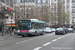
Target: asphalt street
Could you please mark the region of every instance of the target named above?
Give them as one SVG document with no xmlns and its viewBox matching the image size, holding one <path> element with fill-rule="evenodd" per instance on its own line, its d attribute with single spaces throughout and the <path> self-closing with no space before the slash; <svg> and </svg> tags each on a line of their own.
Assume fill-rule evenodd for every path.
<svg viewBox="0 0 75 50">
<path fill-rule="evenodd" d="M 65 35 L 55 35 L 55 33 L 48 33 L 43 35 L 37 36 L 27 37 L 13 36 L 5 37 L 7 36 L 3 37 L 0 37 L 0 50 L 75 50 L 75 33 L 69 33 Z"/>
</svg>

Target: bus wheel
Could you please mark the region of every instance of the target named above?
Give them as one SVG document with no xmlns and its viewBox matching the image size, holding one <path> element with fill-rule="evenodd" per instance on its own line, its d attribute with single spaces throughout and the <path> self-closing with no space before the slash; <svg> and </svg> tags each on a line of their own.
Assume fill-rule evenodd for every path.
<svg viewBox="0 0 75 50">
<path fill-rule="evenodd" d="M 36 37 L 38 35 L 36 30 L 35 35 Z"/>
<path fill-rule="evenodd" d="M 25 37 L 27 35 L 22 35 L 22 37 Z"/>
<path fill-rule="evenodd" d="M 43 35 L 44 35 L 44 33 L 40 34 Z"/>
<path fill-rule="evenodd" d="M 43 32 L 39 35 L 44 35 L 44 30 Z"/>
</svg>

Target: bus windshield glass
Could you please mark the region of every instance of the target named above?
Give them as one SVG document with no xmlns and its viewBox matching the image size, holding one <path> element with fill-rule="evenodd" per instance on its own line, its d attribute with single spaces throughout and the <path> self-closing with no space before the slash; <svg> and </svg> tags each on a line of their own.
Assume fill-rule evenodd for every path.
<svg viewBox="0 0 75 50">
<path fill-rule="evenodd" d="M 19 29 L 22 30 L 29 30 L 30 28 L 30 22 L 25 22 L 23 23 L 19 23 Z"/>
</svg>

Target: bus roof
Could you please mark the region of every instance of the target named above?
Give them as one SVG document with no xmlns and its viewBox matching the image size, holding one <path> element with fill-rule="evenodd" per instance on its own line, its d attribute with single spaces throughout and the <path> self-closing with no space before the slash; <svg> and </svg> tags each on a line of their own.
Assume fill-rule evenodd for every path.
<svg viewBox="0 0 75 50">
<path fill-rule="evenodd" d="M 31 19 L 24 19 L 26 20 L 30 20 L 32 22 L 42 23 L 46 23 L 43 21 L 41 21 L 34 19 L 35 20 Z M 21 21 L 20 19 L 19 21 Z"/>
<path fill-rule="evenodd" d="M 46 23 L 43 21 L 35 21 L 31 20 L 31 22 L 43 23 Z"/>
<path fill-rule="evenodd" d="M 43 23 L 46 23 L 44 21 L 40 21 L 37 19 L 31 19 L 30 18 L 31 22 Z"/>
</svg>

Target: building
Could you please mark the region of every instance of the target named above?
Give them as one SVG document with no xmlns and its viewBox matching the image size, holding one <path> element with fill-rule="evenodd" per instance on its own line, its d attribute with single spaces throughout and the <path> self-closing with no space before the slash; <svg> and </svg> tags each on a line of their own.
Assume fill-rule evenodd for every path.
<svg viewBox="0 0 75 50">
<path fill-rule="evenodd" d="M 74 22 L 74 3 L 75 5 L 74 0 L 51 0 L 51 9 L 54 16 L 55 14 L 56 18 L 53 19 L 57 21 L 55 22 L 53 20 L 54 25 L 56 23 L 57 25 L 58 23 L 58 13 L 59 9 L 57 8 L 61 7 L 62 8 L 61 11 L 66 13 L 68 17 L 66 22 L 64 19 L 62 22 L 62 24 L 73 24 Z M 58 6 L 58 2 L 60 2 L 61 6 Z"/>
<path fill-rule="evenodd" d="M 71 15 L 72 21 L 71 21 L 74 26 L 75 24 L 75 0 L 71 0 L 71 12 L 72 14 Z"/>
<path fill-rule="evenodd" d="M 67 21 L 63 20 L 62 23 L 63 24 L 74 24 L 75 22 L 75 16 L 74 18 L 75 14 L 74 12 L 75 8 L 74 9 L 75 5 L 75 1 L 74 0 L 14 0 L 14 5 L 13 3 L 14 9 L 15 10 L 17 10 L 15 11 L 20 10 L 18 11 L 22 13 L 19 13 L 18 17 L 22 19 L 23 19 L 25 18 L 21 16 L 21 14 L 26 17 L 27 17 L 28 13 L 26 12 L 33 7 L 35 8 L 39 8 L 43 6 L 48 6 L 50 8 L 50 12 L 54 17 L 51 18 L 51 15 L 50 18 L 50 24 L 54 24 L 52 25 L 57 24 L 58 24 L 58 13 L 57 15 L 58 11 L 58 1 L 62 4 L 61 5 L 62 10 L 61 11 L 66 13 L 68 16 Z M 14 13 L 14 17 L 15 19 L 15 15 Z M 30 14 L 30 13 L 29 12 L 29 14 Z M 17 15 L 16 14 L 16 16 L 17 16 Z M 53 21 L 52 22 L 52 20 L 53 20 Z"/>
<path fill-rule="evenodd" d="M 68 15 L 69 19 L 68 18 L 69 22 L 68 24 L 72 24 L 72 0 L 64 0 L 62 1 L 63 3 L 63 12 L 64 12 Z M 67 24 L 67 22 L 64 23 Z"/>
<path fill-rule="evenodd" d="M 18 20 L 18 19 L 24 19 L 27 16 L 28 13 L 27 13 L 31 9 L 31 7 L 34 7 L 35 6 L 34 0 L 14 0 L 14 4 L 13 4 L 13 7 L 16 12 L 16 14 L 14 14 L 14 19 Z M 16 18 L 15 17 L 16 16 Z M 17 19 L 17 18 L 19 18 Z"/>
<path fill-rule="evenodd" d="M 14 19 L 16 15 L 18 17 L 18 19 L 23 19 L 29 16 L 29 15 L 32 15 L 32 13 L 35 13 L 35 14 L 33 14 L 33 16 L 36 16 L 36 9 L 42 7 L 42 6 L 49 6 L 49 0 L 14 0 L 13 8 L 14 8 L 14 10 L 16 10 L 16 12 L 17 12 L 16 14 L 14 14 Z M 35 12 L 31 12 L 32 10 Z M 17 15 L 17 13 L 19 13 L 19 15 Z M 35 9 L 33 10 L 33 9 Z M 35 10 L 35 11 L 34 10 Z M 30 13 L 31 12 L 31 13 Z"/>
<path fill-rule="evenodd" d="M 72 25 L 75 25 L 75 0 L 59 0 L 60 1 L 62 2 L 62 11 L 68 14 L 69 17 L 68 21 L 69 20 L 69 23 L 68 23 L 65 21 L 65 24 L 72 24 Z M 54 2 L 56 2 L 56 5 L 58 0 L 54 0 Z M 57 8 L 56 8 L 56 11 L 57 11 Z M 57 7 L 57 6 L 56 6 Z M 57 16 L 57 15 L 56 16 Z"/>
<path fill-rule="evenodd" d="M 13 0 L 0 0 L 0 29 L 1 31 L 3 27 L 1 26 L 4 26 L 6 23 L 6 19 L 5 21 L 7 14 L 9 16 L 13 16 L 12 11 L 13 13 L 13 7 L 12 9 L 13 5 L 13 1 L 12 3 Z"/>
</svg>

